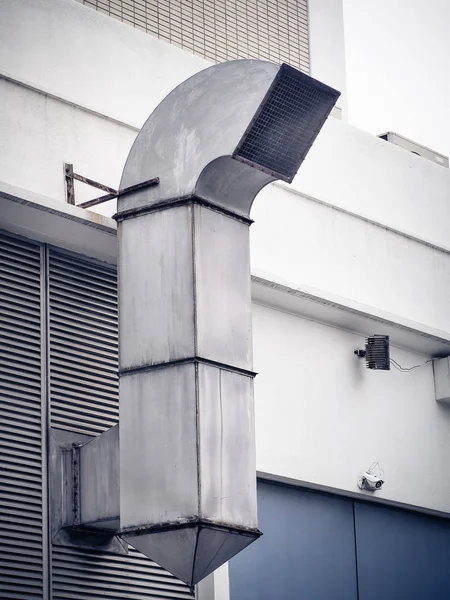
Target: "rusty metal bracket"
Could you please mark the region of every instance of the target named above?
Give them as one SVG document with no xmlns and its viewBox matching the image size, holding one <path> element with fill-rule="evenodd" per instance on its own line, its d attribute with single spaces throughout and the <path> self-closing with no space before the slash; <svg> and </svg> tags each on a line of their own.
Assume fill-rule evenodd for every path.
<svg viewBox="0 0 450 600">
<path fill-rule="evenodd" d="M 66 187 L 66 200 L 68 204 L 75 205 L 74 179 L 73 176 L 73 165 L 65 163 L 64 166 L 65 181 Z"/>
<path fill-rule="evenodd" d="M 65 163 L 64 168 L 66 187 L 66 200 L 68 204 L 75 205 L 75 194 L 74 181 L 76 180 L 88 185 L 107 192 L 107 194 L 100 196 L 88 201 L 82 202 L 76 206 L 87 209 L 110 200 L 133 192 L 141 189 L 158 185 L 160 181 L 158 177 L 118 190 L 112 188 L 94 180 L 73 172 L 73 164 Z"/>
</svg>

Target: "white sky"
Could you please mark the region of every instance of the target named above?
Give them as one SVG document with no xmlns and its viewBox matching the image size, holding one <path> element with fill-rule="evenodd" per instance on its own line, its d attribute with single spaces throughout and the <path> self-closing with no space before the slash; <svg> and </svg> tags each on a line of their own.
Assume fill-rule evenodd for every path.
<svg viewBox="0 0 450 600">
<path fill-rule="evenodd" d="M 450 157 L 450 0 L 343 0 L 346 46 L 349 122 L 357 127 L 376 134 L 394 131 Z"/>
</svg>

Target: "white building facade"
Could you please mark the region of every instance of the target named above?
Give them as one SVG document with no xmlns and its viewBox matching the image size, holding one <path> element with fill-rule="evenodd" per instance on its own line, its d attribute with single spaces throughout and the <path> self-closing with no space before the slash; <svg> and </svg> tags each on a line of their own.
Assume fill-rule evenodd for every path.
<svg viewBox="0 0 450 600">
<path fill-rule="evenodd" d="M 216 61 L 247 57 L 287 62 L 343 92 L 337 108 L 328 120 L 291 186 L 271 183 L 258 195 L 252 210 L 251 244 L 255 394 L 259 524 L 264 536 L 197 587 L 198 600 L 432 598 L 450 597 L 450 481 L 446 473 L 450 450 L 450 407 L 435 398 L 434 359 L 450 355 L 450 242 L 450 171 L 446 167 L 352 127 L 347 121 L 342 5 L 340 0 L 237 2 L 150 2 L 126 0 L 0 0 L 0 81 L 2 104 L 0 132 L 1 362 L 0 376 L 3 478 L 0 535 L 0 598 L 189 598 L 187 587 L 131 548 L 128 555 L 52 543 L 47 467 L 49 426 L 93 437 L 115 424 L 118 420 L 116 258 L 115 200 L 88 210 L 66 203 L 64 163 L 73 164 L 74 171 L 117 189 L 125 160 L 140 127 L 156 106 L 177 84 Z M 372 371 L 354 354 L 372 334 L 390 335 L 391 357 L 406 370 Z M 385 485 L 375 493 L 358 489 L 357 478 L 375 461 L 384 469 Z M 100 194 L 79 182 L 75 187 L 76 204 Z"/>
</svg>

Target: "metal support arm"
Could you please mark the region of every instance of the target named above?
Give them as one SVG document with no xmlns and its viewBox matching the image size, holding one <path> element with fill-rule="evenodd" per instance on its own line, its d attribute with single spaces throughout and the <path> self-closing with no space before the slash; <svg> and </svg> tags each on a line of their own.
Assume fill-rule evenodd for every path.
<svg viewBox="0 0 450 600">
<path fill-rule="evenodd" d="M 153 178 L 131 186 L 118 190 L 76 173 L 73 170 L 73 164 L 65 163 L 64 168 L 66 187 L 66 200 L 68 204 L 75 205 L 75 194 L 74 181 L 76 180 L 88 185 L 107 192 L 107 194 L 97 197 L 91 200 L 80 203 L 76 206 L 87 209 L 115 198 L 129 194 L 138 190 L 154 186 L 159 184 L 159 178 Z"/>
</svg>

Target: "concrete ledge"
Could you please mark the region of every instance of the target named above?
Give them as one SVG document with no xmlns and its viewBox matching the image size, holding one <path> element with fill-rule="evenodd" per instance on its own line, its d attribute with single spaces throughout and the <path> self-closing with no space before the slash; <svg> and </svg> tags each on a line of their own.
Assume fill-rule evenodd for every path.
<svg viewBox="0 0 450 600">
<path fill-rule="evenodd" d="M 427 326 L 352 300 L 334 295 L 329 292 L 287 282 L 273 274 L 252 270 L 252 294 L 253 302 L 281 310 L 366 336 L 375 333 L 382 333 L 390 336 L 393 345 L 413 351 L 427 357 L 450 357 L 450 332 L 438 330 Z M 26 237 L 63 248 L 113 264 L 117 262 L 116 223 L 111 218 L 52 199 L 0 182 L 0 227 Z"/>
<path fill-rule="evenodd" d="M 0 219 L 0 228 L 10 231 L 29 238 L 90 256 L 109 263 L 115 263 L 117 254 L 116 243 L 116 223 L 111 219 L 97 213 L 90 211 L 19 188 L 0 181 L 0 200 L 1 204 Z"/>
<path fill-rule="evenodd" d="M 252 296 L 253 302 L 278 309 L 310 319 L 332 325 L 342 329 L 366 336 L 378 333 L 389 335 L 391 343 L 395 346 L 411 350 L 427 357 L 441 357 L 450 355 L 450 332 L 437 330 L 422 323 L 417 323 L 404 318 L 355 301 L 337 296 L 325 291 L 303 286 L 299 286 L 282 280 L 271 274 L 253 271 L 252 278 Z"/>
<path fill-rule="evenodd" d="M 450 513 L 448 512 L 431 509 L 420 506 L 382 498 L 375 496 L 370 492 L 346 490 L 309 482 L 294 479 L 281 475 L 261 471 L 257 471 L 257 478 L 262 481 L 272 482 L 299 488 L 309 491 L 317 491 L 345 497 L 355 500 L 361 501 L 365 501 L 392 507 L 421 513 L 448 519 L 450 519 Z"/>
</svg>

